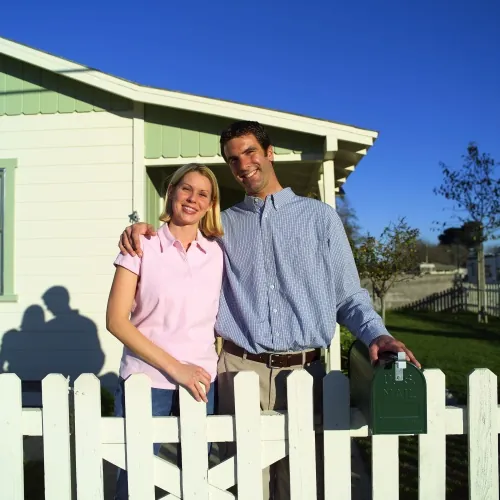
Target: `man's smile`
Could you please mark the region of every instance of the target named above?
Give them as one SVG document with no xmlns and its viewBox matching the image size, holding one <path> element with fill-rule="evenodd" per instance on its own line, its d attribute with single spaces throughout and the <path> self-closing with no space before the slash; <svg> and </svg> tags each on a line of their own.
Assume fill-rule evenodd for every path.
<svg viewBox="0 0 500 500">
<path fill-rule="evenodd" d="M 252 178 L 258 170 L 259 169 L 255 169 L 251 171 L 246 173 L 242 174 L 239 175 L 240 179 L 245 180 Z"/>
</svg>

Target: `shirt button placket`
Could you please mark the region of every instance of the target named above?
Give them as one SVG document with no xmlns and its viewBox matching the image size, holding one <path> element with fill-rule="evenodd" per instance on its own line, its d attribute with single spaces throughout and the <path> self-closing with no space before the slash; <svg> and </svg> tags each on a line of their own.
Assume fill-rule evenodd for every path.
<svg viewBox="0 0 500 500">
<path fill-rule="evenodd" d="M 271 332 L 275 348 L 279 349 L 280 343 L 279 339 L 280 335 L 277 331 L 278 315 L 278 308 L 276 302 L 275 286 L 272 282 L 269 286 L 268 297 L 269 307 L 271 311 L 271 316 L 270 320 Z M 265 235 L 263 243 L 265 246 L 265 250 L 267 257 L 269 269 L 268 270 L 268 275 L 272 281 L 275 281 L 276 270 L 274 264 L 273 254 L 271 240 L 267 233 L 271 231 L 271 225 L 266 223 L 264 226 L 263 235 Z M 269 212 L 265 212 L 263 218 L 267 223 L 269 220 Z"/>
</svg>

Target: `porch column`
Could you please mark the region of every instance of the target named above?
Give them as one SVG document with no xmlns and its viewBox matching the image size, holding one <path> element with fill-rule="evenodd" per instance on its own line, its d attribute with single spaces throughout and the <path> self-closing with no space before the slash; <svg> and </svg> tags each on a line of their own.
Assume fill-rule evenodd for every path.
<svg viewBox="0 0 500 500">
<path fill-rule="evenodd" d="M 325 141 L 325 159 L 322 164 L 322 171 L 319 176 L 318 184 L 321 200 L 334 208 L 336 207 L 335 192 L 335 177 L 334 162 L 335 154 L 338 148 L 338 144 L 336 139 L 328 136 Z M 334 370 L 340 370 L 341 366 L 340 337 L 340 328 L 337 323 L 332 342 L 326 356 L 327 360 L 327 372 Z"/>
<path fill-rule="evenodd" d="M 320 196 L 321 201 L 325 201 L 325 197 L 324 192 L 325 194 L 324 185 L 324 177 L 323 173 L 320 173 L 318 177 L 318 189 Z"/>
<path fill-rule="evenodd" d="M 322 201 L 323 201 L 334 208 L 336 207 L 335 194 L 335 179 L 334 164 L 334 160 L 324 160 L 323 163 L 323 172 L 320 177 L 321 177 L 323 182 L 322 195 Z"/>
</svg>

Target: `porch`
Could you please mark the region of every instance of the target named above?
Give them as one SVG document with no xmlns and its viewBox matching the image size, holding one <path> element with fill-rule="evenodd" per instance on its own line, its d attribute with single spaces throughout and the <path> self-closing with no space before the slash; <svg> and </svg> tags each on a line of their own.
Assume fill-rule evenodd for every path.
<svg viewBox="0 0 500 500">
<path fill-rule="evenodd" d="M 187 111 L 175 111 L 165 108 L 146 106 L 144 110 L 144 163 L 146 170 L 146 219 L 151 223 L 156 222 L 158 210 L 162 205 L 165 181 L 174 170 L 188 162 L 200 162 L 212 168 L 217 177 L 221 190 L 222 210 L 241 200 L 244 194 L 242 189 L 236 182 L 220 154 L 219 140 L 220 132 L 233 120 Z M 317 135 L 312 127 L 309 133 L 266 126 L 271 139 L 275 155 L 275 167 L 279 180 L 284 187 L 291 187 L 298 195 L 315 197 L 335 207 L 335 195 L 341 192 L 342 186 L 372 145 L 376 136 L 375 132 L 364 131 L 357 136 L 352 133 L 342 140 L 335 135 L 327 136 Z"/>
<path fill-rule="evenodd" d="M 139 118 L 134 126 L 134 136 L 144 134 L 144 160 L 137 160 L 137 173 L 134 177 L 134 206 L 138 207 L 139 218 L 158 227 L 160 223 L 158 219 L 164 205 L 164 197 L 169 178 L 175 170 L 186 163 L 197 162 L 209 166 L 216 175 L 221 193 L 221 210 L 225 209 L 241 201 L 245 193 L 233 177 L 220 152 L 219 139 L 221 131 L 234 121 L 230 118 L 183 110 L 179 110 L 149 105 L 136 106 L 134 112 Z M 269 133 L 275 154 L 275 170 L 282 186 L 292 188 L 297 195 L 314 197 L 334 207 L 337 195 L 343 192 L 343 186 L 374 142 L 377 136 L 376 132 L 324 121 L 320 122 L 330 128 L 330 132 L 318 131 L 313 120 L 303 117 L 287 115 L 298 122 L 290 121 L 289 128 L 280 128 L 272 124 L 274 120 L 258 117 Z M 329 369 L 340 369 L 340 352 L 339 335 L 335 335 L 329 353 L 325 355 Z M 140 192 L 144 184 L 144 195 Z M 255 119 L 249 115 L 245 119 Z"/>
</svg>

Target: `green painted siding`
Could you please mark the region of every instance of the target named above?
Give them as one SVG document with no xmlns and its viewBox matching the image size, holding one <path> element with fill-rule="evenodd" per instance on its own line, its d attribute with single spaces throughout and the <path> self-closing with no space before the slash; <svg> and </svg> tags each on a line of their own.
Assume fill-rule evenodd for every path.
<svg viewBox="0 0 500 500">
<path fill-rule="evenodd" d="M 156 106 L 145 105 L 145 155 L 146 159 L 169 158 L 175 158 L 212 157 L 220 154 L 219 142 L 220 132 L 230 124 L 232 120 L 197 113 Z M 269 127 L 268 131 L 272 139 L 276 154 L 305 153 L 323 153 L 323 138 L 307 134 L 303 134 Z"/>
<path fill-rule="evenodd" d="M 15 208 L 14 196 L 15 186 L 15 170 L 17 166 L 17 160 L 13 159 L 0 159 L 0 302 L 5 301 L 15 301 L 16 297 L 14 293 L 14 230 L 15 220 L 14 216 Z"/>
<path fill-rule="evenodd" d="M 171 175 L 175 170 L 175 168 L 166 169 L 161 167 L 148 167 L 146 174 L 146 208 L 145 221 L 157 228 L 163 223 L 158 219 L 163 209 L 163 196 L 167 186 L 168 180 Z"/>
<path fill-rule="evenodd" d="M 0 54 L 0 116 L 28 115 L 66 113 L 83 113 L 95 111 L 127 111 L 132 109 L 132 102 L 123 98 L 69 79 L 62 75 L 49 72 Z"/>
</svg>

